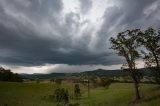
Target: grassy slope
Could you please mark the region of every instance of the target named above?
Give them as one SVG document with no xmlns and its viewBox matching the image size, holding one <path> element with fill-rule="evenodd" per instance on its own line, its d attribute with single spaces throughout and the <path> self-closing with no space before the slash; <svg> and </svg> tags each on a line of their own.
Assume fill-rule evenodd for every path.
<svg viewBox="0 0 160 106">
<path fill-rule="evenodd" d="M 160 89 L 158 85 L 148 84 L 141 84 L 140 86 L 141 94 L 143 97 L 143 101 L 140 102 L 135 104 L 131 103 L 134 97 L 134 90 L 132 84 L 122 83 L 115 83 L 110 86 L 109 89 L 99 88 L 92 89 L 90 99 L 87 98 L 87 95 L 86 88 L 81 86 L 83 94 L 82 93 L 82 98 L 79 100 L 72 100 L 72 102 L 77 102 L 81 104 L 83 105 L 81 106 L 160 106 Z M 48 95 L 51 95 L 56 87 L 55 85 L 49 83 L 45 84 L 27 83 L 16 83 L 0 82 L 0 105 L 4 106 L 4 104 L 8 104 L 8 106 L 54 106 L 55 104 L 52 100 L 46 99 L 44 99 L 45 96 L 48 97 Z M 72 84 L 62 84 L 63 87 L 70 89 L 71 92 L 72 90 Z"/>
</svg>

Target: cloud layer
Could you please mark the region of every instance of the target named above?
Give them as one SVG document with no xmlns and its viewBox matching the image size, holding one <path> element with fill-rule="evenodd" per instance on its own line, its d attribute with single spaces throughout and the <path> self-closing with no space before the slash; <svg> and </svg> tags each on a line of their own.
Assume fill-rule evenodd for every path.
<svg viewBox="0 0 160 106">
<path fill-rule="evenodd" d="M 123 58 L 116 56 L 115 52 L 109 49 L 110 45 L 109 42 L 109 37 L 114 36 L 119 32 L 131 28 L 141 28 L 143 29 L 152 26 L 156 28 L 160 28 L 160 0 L 119 0 L 121 1 L 113 0 L 71 0 L 71 2 L 67 2 L 67 0 L 1 0 L 0 3 L 0 63 L 5 65 L 26 66 L 34 67 L 35 66 L 42 66 L 48 64 L 54 64 L 77 65 L 112 65 L 119 64 L 123 63 Z"/>
</svg>

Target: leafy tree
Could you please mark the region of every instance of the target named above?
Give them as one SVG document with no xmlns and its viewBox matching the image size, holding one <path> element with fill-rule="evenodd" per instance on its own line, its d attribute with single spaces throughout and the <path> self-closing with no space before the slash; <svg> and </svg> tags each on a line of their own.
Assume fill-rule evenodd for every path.
<svg viewBox="0 0 160 106">
<path fill-rule="evenodd" d="M 147 50 L 146 52 L 142 51 L 142 54 L 144 54 L 144 59 L 146 67 L 147 67 L 154 71 L 155 73 L 155 77 L 158 83 L 160 83 L 160 31 L 158 32 L 152 28 L 151 27 L 149 28 L 143 32 L 140 32 L 142 33 L 138 35 L 138 40 L 137 38 L 138 43 L 144 46 Z"/>
<path fill-rule="evenodd" d="M 138 83 L 139 83 L 137 79 L 137 77 L 135 73 L 136 73 L 136 64 L 135 60 L 140 57 L 140 56 L 137 50 L 136 50 L 139 45 L 138 45 L 136 41 L 137 37 L 137 36 L 140 32 L 140 30 L 139 29 L 135 29 L 133 30 L 127 30 L 118 34 L 116 38 L 111 37 L 110 39 L 111 45 L 111 49 L 115 50 L 117 51 L 119 56 L 123 56 L 125 58 L 126 62 L 127 62 L 125 66 L 126 66 L 127 69 L 126 70 L 130 73 L 128 74 L 132 77 L 134 84 L 136 96 L 136 100 L 139 100 L 140 98 L 139 90 L 138 87 Z"/>
<path fill-rule="evenodd" d="M 75 84 L 74 91 L 75 97 L 78 99 L 81 95 L 81 91 L 79 85 L 80 84 Z"/>
</svg>

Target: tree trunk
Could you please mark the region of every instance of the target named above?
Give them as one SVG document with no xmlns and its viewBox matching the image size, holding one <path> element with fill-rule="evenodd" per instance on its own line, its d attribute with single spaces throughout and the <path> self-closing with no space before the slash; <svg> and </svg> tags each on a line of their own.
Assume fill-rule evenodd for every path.
<svg viewBox="0 0 160 106">
<path fill-rule="evenodd" d="M 139 100 L 141 99 L 139 91 L 138 87 L 139 88 L 138 82 L 135 76 L 133 75 L 132 74 L 133 82 L 134 82 L 135 94 L 136 98 L 134 99 Z"/>
<path fill-rule="evenodd" d="M 160 67 L 155 67 L 154 72 L 155 70 L 155 81 L 158 83 L 156 84 L 160 84 Z"/>
<path fill-rule="evenodd" d="M 156 62 L 157 67 L 159 68 L 160 67 L 159 63 L 158 56 L 155 56 L 157 55 L 153 52 L 152 52 Z"/>
<path fill-rule="evenodd" d="M 155 71 L 156 71 L 155 80 L 159 85 L 160 83 L 160 67 L 159 63 L 158 56 L 155 56 L 157 55 L 153 52 L 152 52 L 155 59 L 156 65 Z"/>
<path fill-rule="evenodd" d="M 138 82 L 138 81 L 136 77 L 136 74 L 134 73 L 135 69 L 135 62 L 132 57 L 132 54 L 130 57 L 132 58 L 130 59 L 129 60 L 127 56 L 126 59 L 126 60 L 128 64 L 130 74 L 133 80 L 135 91 L 135 96 L 136 96 L 135 100 L 140 100 L 141 99 L 139 91 L 138 87 L 139 89 Z M 132 52 L 131 51 L 131 53 L 132 53 Z"/>
<path fill-rule="evenodd" d="M 141 99 L 140 96 L 139 92 L 138 85 L 137 83 L 134 83 L 135 91 L 136 96 L 136 100 L 140 100 Z"/>
</svg>

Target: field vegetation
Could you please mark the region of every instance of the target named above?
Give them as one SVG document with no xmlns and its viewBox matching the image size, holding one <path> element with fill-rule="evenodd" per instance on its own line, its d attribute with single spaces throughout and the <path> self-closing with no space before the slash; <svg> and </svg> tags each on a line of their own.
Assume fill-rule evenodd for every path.
<svg viewBox="0 0 160 106">
<path fill-rule="evenodd" d="M 41 83 L 29 82 L 25 83 L 9 82 L 0 82 L 0 106 L 57 106 L 57 102 L 54 101 L 52 97 L 51 97 L 54 92 L 54 90 L 58 88 L 59 87 L 63 88 L 68 89 L 69 93 L 69 102 L 75 104 L 73 103 L 77 103 L 81 106 L 160 106 L 160 86 L 156 84 L 140 84 L 139 86 L 140 90 L 140 94 L 142 98 L 140 101 L 138 101 L 134 102 L 134 94 L 133 90 L 134 88 L 132 83 L 112 83 L 108 88 L 104 87 L 91 87 L 90 90 L 90 96 L 88 99 L 88 94 L 87 85 L 82 84 L 78 84 L 81 90 L 81 97 L 78 99 L 74 97 L 74 83 L 64 82 L 60 85 L 53 83 Z"/>
</svg>

